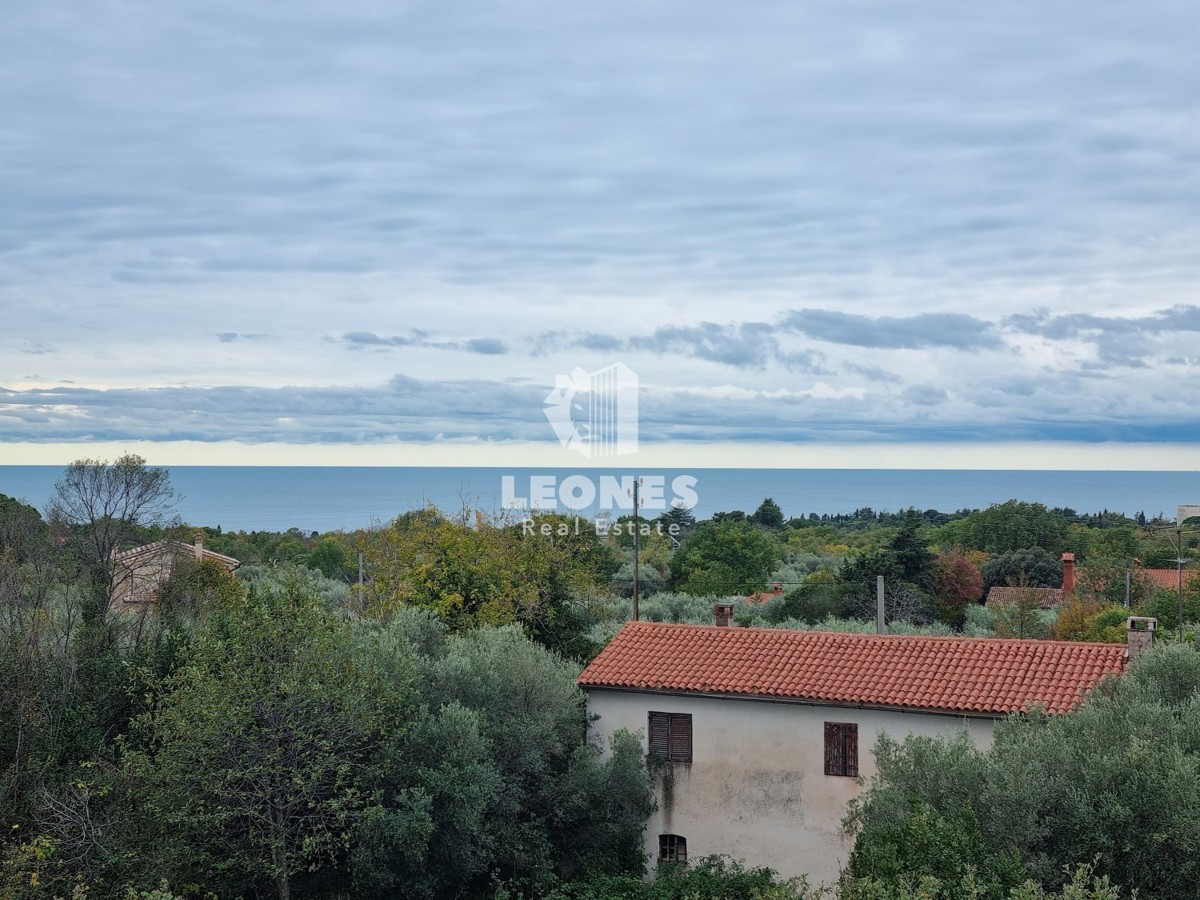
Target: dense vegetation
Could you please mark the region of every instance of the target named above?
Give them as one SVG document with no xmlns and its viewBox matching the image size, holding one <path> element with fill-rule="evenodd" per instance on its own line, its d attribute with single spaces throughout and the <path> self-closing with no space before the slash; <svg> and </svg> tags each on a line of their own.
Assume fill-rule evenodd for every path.
<svg viewBox="0 0 1200 900">
<path fill-rule="evenodd" d="M 45 513 L 0 494 L 0 898 L 343 897 L 815 897 L 818 890 L 713 859 L 644 883 L 641 830 L 652 801 L 638 737 L 621 733 L 610 748 L 589 745 L 577 672 L 633 612 L 633 529 L 639 530 L 638 595 L 643 619 L 711 623 L 714 601 L 736 596 L 736 625 L 873 630 L 876 577 L 884 575 L 889 630 L 1115 639 L 1126 614 L 1124 573 L 1171 558 L 1197 556 L 1196 541 L 1143 516 L 1085 515 L 1015 501 L 979 511 L 787 516 L 770 498 L 750 515 L 734 510 L 701 522 L 679 509 L 607 532 L 559 515 L 538 515 L 532 523 L 418 509 L 372 531 L 352 533 L 228 532 L 173 521 L 169 478 L 134 456 L 107 463 L 85 460 L 68 467 Z M 881 779 L 853 820 L 872 849 L 854 854 L 855 879 L 833 889 L 840 897 L 1033 896 L 1027 877 L 1081 897 L 1116 896 L 1076 864 L 1106 855 L 1098 873 L 1148 896 L 1166 896 L 1161 878 L 1120 848 L 1016 827 L 1095 815 L 1109 841 L 1130 821 L 1146 824 L 1191 775 L 1193 694 L 1149 670 L 1142 679 L 1069 719 L 1010 723 L 990 754 L 910 744 L 881 746 Z M 115 551 L 171 536 L 189 543 L 199 529 L 208 548 L 244 561 L 236 576 L 216 564 L 183 560 L 140 616 L 114 612 Z M 996 804 L 1012 821 L 950 798 L 1002 797 L 1020 786 L 1015 747 L 1032 747 L 1043 767 L 1080 765 L 1068 750 L 1090 739 L 1113 749 L 1094 770 L 1096 798 L 1109 785 L 1111 806 L 1064 795 L 1044 776 L 1028 806 Z M 1084 591 L 1062 613 L 992 611 L 979 604 L 987 585 L 1056 583 L 1062 550 L 1076 552 Z M 1161 734 L 1170 744 L 1163 762 L 1133 779 L 1137 747 L 1102 730 L 1122 715 L 1135 735 Z M 1130 603 L 1175 627 L 1178 598 L 1132 578 Z M 1159 852 L 1187 854 L 1171 835 L 1191 821 L 1162 819 Z M 1187 657 L 1159 662 L 1184 686 L 1197 682 Z M 1184 622 L 1200 622 L 1200 584 L 1185 591 Z"/>
</svg>

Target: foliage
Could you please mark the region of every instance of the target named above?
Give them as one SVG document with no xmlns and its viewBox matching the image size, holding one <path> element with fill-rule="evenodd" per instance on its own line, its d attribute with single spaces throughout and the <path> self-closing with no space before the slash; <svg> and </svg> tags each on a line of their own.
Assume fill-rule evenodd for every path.
<svg viewBox="0 0 1200 900">
<path fill-rule="evenodd" d="M 1045 609 L 1042 593 L 1036 588 L 1024 583 L 1014 585 L 1013 595 L 1002 601 L 991 599 L 988 605 L 992 611 L 995 636 L 1003 638 L 1034 639 L 1046 638 L 1057 620 L 1057 611 Z"/>
<path fill-rule="evenodd" d="M 982 566 L 981 572 L 986 590 L 999 586 L 1060 587 L 1063 581 L 1062 561 L 1041 547 L 1028 547 L 1023 549 L 1005 552 L 991 558 Z"/>
<path fill-rule="evenodd" d="M 1200 653 L 1187 645 L 1171 645 L 1139 656 L 1129 676 L 1105 683 L 1074 714 L 1013 716 L 998 725 L 991 750 L 977 751 L 963 734 L 944 738 L 910 737 L 899 743 L 882 738 L 876 750 L 880 773 L 857 802 L 846 824 L 858 834 L 850 869 L 895 885 L 901 877 L 957 875 L 973 863 L 983 884 L 1007 889 L 1030 877 L 1051 889 L 1063 888 L 1077 860 L 1096 859 L 1096 873 L 1143 898 L 1171 898 L 1191 894 L 1200 866 Z"/>
<path fill-rule="evenodd" d="M 1055 557 L 1067 548 L 1068 520 L 1061 514 L 1047 509 L 1043 504 L 1010 500 L 1002 504 L 994 504 L 985 510 L 973 512 L 963 518 L 941 527 L 936 533 L 936 542 L 943 546 L 959 545 L 967 549 L 984 551 L 990 554 L 1003 554 L 1036 546 Z"/>
<path fill-rule="evenodd" d="M 770 497 L 766 498 L 749 518 L 751 522 L 765 528 L 776 529 L 784 527 L 785 519 L 781 507 Z"/>
<path fill-rule="evenodd" d="M 128 453 L 113 461 L 82 459 L 70 464 L 55 486 L 55 492 L 49 504 L 49 517 L 54 527 L 68 542 L 90 574 L 94 601 L 87 611 L 101 624 L 106 621 L 115 578 L 114 553 L 122 548 L 140 526 L 165 523 L 172 515 L 175 496 L 167 469 L 147 466 L 144 458 Z"/>
<path fill-rule="evenodd" d="M 1159 628 L 1168 631 L 1175 631 L 1179 626 L 1179 594 L 1177 590 L 1160 589 L 1155 591 L 1149 600 L 1137 607 L 1137 614 L 1156 618 L 1159 622 Z M 1183 600 L 1183 617 L 1185 623 L 1200 623 L 1200 577 L 1194 577 L 1189 582 L 1185 573 Z"/>
<path fill-rule="evenodd" d="M 983 580 L 981 572 L 961 549 L 942 551 L 935 559 L 933 576 L 936 613 L 938 620 L 960 628 L 965 621 L 968 605 L 977 603 L 982 598 Z"/>
<path fill-rule="evenodd" d="M 128 750 L 129 775 L 146 785 L 142 813 L 163 829 L 153 845 L 167 871 L 195 878 L 207 871 L 274 882 L 282 900 L 288 900 L 296 875 L 336 860 L 349 846 L 356 814 L 369 804 L 364 785 L 373 764 L 404 721 L 408 690 L 403 656 L 375 652 L 367 656 L 320 600 L 295 582 L 278 590 L 258 589 L 216 610 L 198 636 L 185 666 L 166 680 L 162 697 L 137 721 L 137 743 Z"/>
<path fill-rule="evenodd" d="M 1126 640 L 1125 623 L 1131 611 L 1121 606 L 1104 604 L 1093 598 L 1075 597 L 1060 611 L 1053 630 L 1053 639 L 1077 641 L 1122 643 Z"/>
<path fill-rule="evenodd" d="M 544 644 L 582 659 L 595 651 L 582 639 L 588 625 L 578 605 L 609 584 L 618 563 L 590 525 L 581 528 L 576 521 L 560 515 L 539 515 L 524 523 L 479 522 L 475 529 L 432 510 L 399 517 L 389 527 L 367 535 L 360 546 L 369 563 L 370 581 L 365 599 L 369 612 L 384 620 L 404 605 L 434 610 L 455 632 L 482 625 L 524 624 Z"/>
<path fill-rule="evenodd" d="M 671 558 L 669 588 L 694 595 L 743 595 L 762 590 L 781 553 L 781 545 L 774 537 L 744 520 L 727 519 L 722 521 L 712 520 L 698 524 Z"/>
</svg>

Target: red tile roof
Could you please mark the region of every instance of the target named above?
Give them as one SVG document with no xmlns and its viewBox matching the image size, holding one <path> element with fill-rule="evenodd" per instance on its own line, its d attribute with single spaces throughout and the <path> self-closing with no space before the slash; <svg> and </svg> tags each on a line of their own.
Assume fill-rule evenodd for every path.
<svg viewBox="0 0 1200 900">
<path fill-rule="evenodd" d="M 1134 568 L 1134 577 L 1146 577 L 1155 587 L 1176 590 L 1178 586 L 1179 573 L 1177 568 Z M 1185 589 L 1197 574 L 1194 570 L 1189 571 L 1185 567 L 1182 577 Z"/>
<path fill-rule="evenodd" d="M 580 686 L 766 696 L 839 704 L 995 715 L 1025 710 L 1038 703 L 1054 714 L 1072 710 L 1102 677 L 1123 671 L 1124 645 L 1046 641 L 876 635 L 632 622 L 627 624 L 579 677 Z"/>
</svg>

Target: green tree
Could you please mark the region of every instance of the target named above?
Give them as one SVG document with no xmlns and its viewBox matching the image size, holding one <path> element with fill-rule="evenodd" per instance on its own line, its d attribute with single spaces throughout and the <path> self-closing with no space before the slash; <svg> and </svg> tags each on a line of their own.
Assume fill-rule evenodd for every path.
<svg viewBox="0 0 1200 900">
<path fill-rule="evenodd" d="M 721 521 L 712 520 L 700 523 L 671 557 L 669 585 L 672 589 L 695 595 L 729 596 L 762 590 L 781 555 L 781 544 L 772 536 L 747 521 L 727 518 Z"/>
<path fill-rule="evenodd" d="M 892 884 L 927 873 L 943 877 L 976 865 L 980 878 L 1001 896 L 1029 877 L 1051 888 L 1063 887 L 1079 860 L 1096 860 L 1098 874 L 1148 900 L 1192 896 L 1200 868 L 1200 732 L 1196 725 L 1200 702 L 1200 653 L 1186 644 L 1156 648 L 1135 660 L 1130 675 L 1108 680 L 1072 715 L 1013 715 L 996 726 L 994 745 L 988 750 L 976 750 L 965 733 L 943 738 L 910 737 L 899 743 L 883 738 L 875 749 L 879 774 L 853 808 L 846 824 L 857 834 L 850 871 L 864 875 L 878 874 Z"/>
<path fill-rule="evenodd" d="M 782 528 L 785 522 L 785 518 L 782 509 L 773 499 L 767 497 L 750 517 L 750 521 L 765 528 L 775 529 Z"/>
<path fill-rule="evenodd" d="M 215 611 L 199 633 L 186 665 L 167 679 L 160 699 L 136 722 L 140 743 L 128 755 L 130 775 L 147 785 L 141 809 L 148 829 L 161 825 L 151 844 L 169 870 L 190 879 L 221 871 L 232 878 L 269 879 L 281 900 L 289 900 L 297 874 L 330 863 L 346 853 L 358 816 L 371 802 L 363 787 L 371 778 L 373 765 L 407 720 L 408 677 L 405 657 L 365 650 L 320 600 L 298 582 L 279 589 L 262 588 Z"/>
<path fill-rule="evenodd" d="M 911 507 L 905 514 L 899 529 L 888 544 L 888 550 L 895 562 L 896 569 L 901 580 L 917 585 L 924 591 L 932 592 L 934 585 L 934 558 L 920 534 L 923 523 L 919 513 Z"/>
<path fill-rule="evenodd" d="M 1030 587 L 1061 587 L 1063 580 L 1062 561 L 1041 547 L 1030 547 L 1025 549 L 1006 552 L 988 559 L 981 568 L 985 590 L 995 586 L 1015 586 L 1019 584 Z"/>
<path fill-rule="evenodd" d="M 969 550 L 979 550 L 994 554 L 1001 554 L 1037 546 L 1055 556 L 1067 549 L 1068 521 L 1063 516 L 1049 510 L 1042 504 L 1010 500 L 1002 504 L 994 504 L 986 509 L 973 512 L 938 529 L 937 542 L 943 546 L 959 545 Z"/>
</svg>

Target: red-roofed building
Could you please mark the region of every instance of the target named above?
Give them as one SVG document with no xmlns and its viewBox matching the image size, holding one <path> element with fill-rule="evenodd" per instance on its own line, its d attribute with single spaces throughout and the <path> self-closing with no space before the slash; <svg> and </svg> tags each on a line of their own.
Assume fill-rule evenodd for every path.
<svg viewBox="0 0 1200 900">
<path fill-rule="evenodd" d="M 964 726 L 980 748 L 990 746 L 996 719 L 1038 705 L 1055 714 L 1071 711 L 1102 678 L 1123 672 L 1127 646 L 1063 642 L 853 634 L 630 622 L 580 675 L 595 735 L 607 746 L 612 733 L 623 728 L 643 734 L 655 766 L 658 807 L 647 826 L 647 854 L 661 860 L 725 854 L 793 876 L 804 874 L 813 880 L 834 881 L 852 846 L 840 830 L 847 804 L 876 771 L 871 750 L 881 732 L 901 739 L 908 734 L 939 735 Z M 1138 633 L 1133 648 L 1154 636 L 1152 631 Z"/>
</svg>

